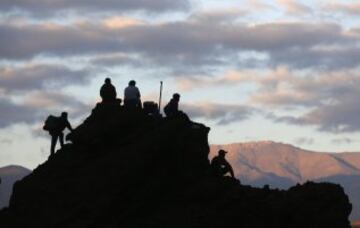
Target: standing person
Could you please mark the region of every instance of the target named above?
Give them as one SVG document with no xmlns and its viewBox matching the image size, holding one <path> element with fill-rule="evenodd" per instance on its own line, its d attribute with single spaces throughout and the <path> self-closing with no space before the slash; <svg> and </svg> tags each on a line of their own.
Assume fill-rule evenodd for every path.
<svg viewBox="0 0 360 228">
<path fill-rule="evenodd" d="M 124 93 L 124 103 L 125 107 L 130 108 L 140 108 L 142 107 L 141 102 L 141 97 L 139 89 L 136 87 L 136 83 L 134 80 L 130 80 L 132 81 L 129 81 L 128 86 L 125 88 Z"/>
<path fill-rule="evenodd" d="M 171 100 L 169 102 L 164 108 L 164 111 L 167 117 L 174 117 L 179 115 L 180 111 L 179 112 L 178 107 L 180 99 L 180 95 L 178 93 L 174 93 Z"/>
<path fill-rule="evenodd" d="M 230 173 L 231 177 L 234 178 L 234 173 L 233 169 L 229 163 L 225 158 L 225 156 L 227 152 L 221 149 L 221 150 L 218 151 L 218 155 L 213 158 L 211 162 L 211 167 L 216 176 L 224 176 L 228 173 Z"/>
<path fill-rule="evenodd" d="M 67 112 L 63 112 L 62 111 L 61 116 L 57 117 L 53 116 L 49 116 L 45 122 L 43 129 L 48 131 L 51 136 L 51 141 L 50 156 L 54 154 L 55 154 L 55 149 L 57 141 L 59 138 L 61 148 L 63 147 L 64 143 L 64 136 L 63 131 L 67 128 L 72 132 L 73 130 L 68 120 L 68 116 Z"/>
<path fill-rule="evenodd" d="M 110 78 L 106 78 L 105 81 L 100 90 L 100 94 L 103 103 L 112 103 L 116 101 L 116 95 L 117 97 L 116 88 L 111 84 L 111 80 Z"/>
</svg>

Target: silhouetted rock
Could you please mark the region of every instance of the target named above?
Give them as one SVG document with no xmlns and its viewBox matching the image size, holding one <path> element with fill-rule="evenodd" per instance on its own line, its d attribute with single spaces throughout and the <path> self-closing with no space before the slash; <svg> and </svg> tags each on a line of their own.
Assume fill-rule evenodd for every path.
<svg viewBox="0 0 360 228">
<path fill-rule="evenodd" d="M 307 183 L 293 187 L 286 191 L 263 188 L 254 188 L 240 185 L 238 181 L 228 177 L 217 177 L 212 174 L 208 158 L 209 148 L 207 136 L 210 129 L 204 125 L 190 122 L 185 118 L 165 119 L 160 121 L 140 111 L 125 111 L 119 106 L 106 106 L 98 105 L 88 119 L 73 132 L 69 138 L 75 143 L 67 145 L 46 162 L 38 167 L 28 176 L 15 185 L 9 208 L 0 212 L 0 226 L 9 228 L 16 227 L 59 227 L 63 228 L 72 227 L 80 228 L 87 227 L 205 227 L 287 227 L 298 228 L 309 227 L 351 227 L 348 218 L 352 208 L 348 199 L 340 185 Z"/>
</svg>

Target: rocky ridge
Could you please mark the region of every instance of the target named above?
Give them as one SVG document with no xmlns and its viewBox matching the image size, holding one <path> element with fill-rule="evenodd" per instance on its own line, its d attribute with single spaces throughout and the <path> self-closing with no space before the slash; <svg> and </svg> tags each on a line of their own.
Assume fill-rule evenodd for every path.
<svg viewBox="0 0 360 228">
<path fill-rule="evenodd" d="M 119 106 L 111 106 L 98 105 L 89 117 L 69 138 L 73 143 L 65 146 L 46 162 L 35 169 L 31 174 L 15 184 L 9 208 L 0 211 L 0 227 L 60 227 L 64 228 L 71 227 L 176 227 L 287 227 L 351 227 L 348 218 L 351 211 L 351 204 L 340 185 L 326 183 L 316 184 L 310 182 L 295 186 L 286 191 L 277 189 L 257 188 L 242 185 L 236 180 L 229 177 L 218 178 L 212 174 L 208 159 L 209 147 L 207 136 L 210 129 L 204 125 L 192 122 L 185 118 L 163 119 L 136 111 L 125 110 Z"/>
</svg>

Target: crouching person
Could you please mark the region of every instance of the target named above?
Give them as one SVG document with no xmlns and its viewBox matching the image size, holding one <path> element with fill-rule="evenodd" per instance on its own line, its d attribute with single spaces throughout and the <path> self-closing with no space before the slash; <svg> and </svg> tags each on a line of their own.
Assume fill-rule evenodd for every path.
<svg viewBox="0 0 360 228">
<path fill-rule="evenodd" d="M 227 152 L 223 150 L 219 150 L 218 153 L 218 155 L 213 158 L 211 162 L 211 167 L 215 175 L 220 177 L 224 176 L 229 173 L 232 178 L 235 178 L 233 169 L 229 163 L 225 158 L 225 156 Z"/>
</svg>

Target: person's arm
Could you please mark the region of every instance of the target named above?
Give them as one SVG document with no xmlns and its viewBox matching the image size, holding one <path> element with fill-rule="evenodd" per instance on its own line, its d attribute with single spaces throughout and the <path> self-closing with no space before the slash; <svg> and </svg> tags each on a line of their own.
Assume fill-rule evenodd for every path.
<svg viewBox="0 0 360 228">
<path fill-rule="evenodd" d="M 73 130 L 71 125 L 69 121 L 67 119 L 66 122 L 66 126 L 72 133 Z"/>
<path fill-rule="evenodd" d="M 227 168 L 229 171 L 232 178 L 235 178 L 233 169 L 229 162 L 225 161 L 226 163 Z"/>
<path fill-rule="evenodd" d="M 117 95 L 116 88 L 113 86 L 113 95 L 116 99 Z"/>
<path fill-rule="evenodd" d="M 137 87 L 137 95 L 140 100 L 141 96 L 139 89 Z"/>
</svg>

